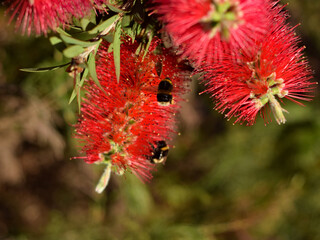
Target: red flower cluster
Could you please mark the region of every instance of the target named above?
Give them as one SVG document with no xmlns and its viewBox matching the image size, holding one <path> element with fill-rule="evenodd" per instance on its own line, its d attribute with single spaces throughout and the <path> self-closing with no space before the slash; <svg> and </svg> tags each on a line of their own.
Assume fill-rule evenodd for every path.
<svg viewBox="0 0 320 240">
<path fill-rule="evenodd" d="M 277 1 L 264 0 L 154 0 L 156 4 L 154 8 L 164 23 L 165 28 L 172 37 L 174 42 L 182 51 L 182 55 L 189 58 L 197 66 L 196 72 L 202 74 L 202 80 L 208 88 L 204 91 L 212 95 L 216 103 L 216 109 L 225 114 L 227 118 L 236 117 L 236 122 L 247 122 L 249 126 L 255 122 L 256 115 L 260 112 L 268 123 L 268 116 L 265 110 L 270 108 L 278 124 L 285 123 L 286 120 L 283 113 L 287 111 L 281 107 L 282 98 L 286 98 L 299 104 L 298 100 L 310 100 L 310 94 L 313 90 L 315 82 L 310 81 L 312 73 L 302 52 L 303 48 L 298 47 L 299 39 L 295 34 L 293 29 L 285 24 L 287 15 Z"/>
<path fill-rule="evenodd" d="M 160 19 L 164 22 L 166 31 L 172 36 L 175 45 L 179 46 L 183 53 L 183 57 L 187 57 L 198 66 L 205 62 L 210 64 L 222 58 L 223 54 L 231 50 L 240 48 L 244 49 L 253 44 L 255 40 L 263 38 L 269 28 L 270 22 L 270 12 L 275 12 L 280 11 L 273 6 L 276 4 L 269 0 L 173 0 L 153 0 L 156 4 L 155 11 L 160 15 Z"/>
<path fill-rule="evenodd" d="M 76 127 L 76 135 L 84 144 L 82 149 L 86 156 L 82 158 L 89 163 L 104 163 L 112 166 L 112 170 L 119 173 L 128 170 L 145 180 L 149 180 L 152 176 L 150 172 L 153 168 L 151 158 L 159 142 L 170 140 L 175 130 L 175 114 L 178 109 L 178 105 L 174 103 L 164 106 L 158 103 L 157 96 L 159 83 L 166 78 L 170 79 L 172 83 L 172 91 L 170 95 L 174 97 L 174 102 L 180 102 L 187 86 L 184 74 L 180 70 L 174 57 L 170 56 L 164 48 L 161 55 L 155 53 L 160 49 L 156 48 L 157 43 L 153 42 L 144 59 L 142 55 L 136 56 L 135 52 L 138 45 L 125 41 L 121 48 L 121 74 L 119 83 L 117 83 L 113 58 L 113 53 L 108 52 L 108 44 L 106 43 L 99 49 L 97 63 L 97 72 L 102 89 L 98 87 L 93 81 L 89 81 L 86 88 L 87 94 L 81 109 L 82 114 Z M 161 74 L 158 69 L 160 62 L 162 66 Z"/>
<path fill-rule="evenodd" d="M 17 19 L 16 26 L 17 28 L 21 27 L 23 33 L 27 32 L 29 34 L 33 31 L 38 35 L 42 33 L 46 35 L 49 29 L 53 30 L 62 25 L 63 27 L 67 24 L 70 24 L 72 21 L 72 17 L 80 18 L 84 16 L 89 13 L 93 6 L 90 0 L 23 0 L 7 0 L 10 4 L 9 11 L 13 11 L 10 21 L 11 22 L 15 16 Z"/>
<path fill-rule="evenodd" d="M 204 71 L 204 81 L 207 86 L 206 92 L 210 93 L 216 100 L 216 109 L 226 114 L 226 118 L 237 117 L 236 122 L 242 122 L 246 121 L 249 125 L 254 124 L 257 113 L 260 111 L 263 117 L 268 121 L 264 110 L 269 106 L 278 124 L 285 123 L 286 120 L 283 113 L 287 111 L 281 107 L 282 98 L 286 98 L 299 104 L 298 100 L 311 100 L 309 95 L 314 89 L 315 82 L 309 81 L 312 77 L 312 73 L 302 53 L 304 47 L 297 47 L 299 39 L 295 34 L 292 28 L 286 25 L 278 24 L 273 27 L 263 40 L 257 41 L 256 44 L 237 55 L 235 62 L 234 56 L 226 55 L 223 60 L 214 64 L 202 68 L 201 71 Z"/>
</svg>

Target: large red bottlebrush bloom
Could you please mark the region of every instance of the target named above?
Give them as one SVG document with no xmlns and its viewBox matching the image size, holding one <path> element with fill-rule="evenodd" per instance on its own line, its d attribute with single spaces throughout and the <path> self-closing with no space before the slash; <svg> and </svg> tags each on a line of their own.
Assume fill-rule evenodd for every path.
<svg viewBox="0 0 320 240">
<path fill-rule="evenodd" d="M 108 44 L 104 43 L 98 52 L 97 67 L 97 73 L 102 88 L 98 87 L 93 81 L 89 81 L 86 88 L 87 94 L 81 109 L 82 114 L 76 126 L 76 136 L 84 145 L 81 151 L 87 155 L 82 158 L 89 163 L 105 163 L 112 166 L 112 170 L 119 173 L 127 170 L 134 173 L 142 180 L 148 180 L 152 177 L 151 172 L 153 165 L 150 161 L 150 157 L 157 146 L 157 142 L 170 140 L 175 132 L 175 114 L 179 107 L 176 103 L 182 101 L 182 95 L 186 90 L 187 84 L 184 73 L 180 70 L 174 57 L 170 56 L 164 48 L 161 55 L 155 54 L 156 41 L 152 43 L 144 59 L 142 55 L 136 56 L 135 52 L 138 45 L 125 41 L 121 46 L 121 72 L 119 84 L 117 82 L 113 57 L 113 53 L 108 53 Z M 172 94 L 174 102 L 167 106 L 160 105 L 157 101 L 158 84 L 165 78 L 169 78 L 173 84 Z M 160 61 L 162 65 L 162 72 L 157 71 Z"/>
<path fill-rule="evenodd" d="M 209 64 L 220 59 L 226 51 L 236 48 L 246 48 L 264 36 L 268 29 L 272 19 L 277 18 L 283 18 L 278 14 L 281 8 L 275 6 L 277 1 L 267 0 L 154 0 L 155 6 L 155 12 L 159 14 L 160 18 L 165 24 L 165 29 L 171 36 L 175 45 L 179 46 L 182 51 L 182 56 L 187 57 L 198 66 L 204 61 Z"/>
<path fill-rule="evenodd" d="M 227 56 L 220 62 L 203 68 L 204 74 L 203 79 L 207 87 L 206 92 L 212 95 L 216 102 L 216 109 L 225 114 L 227 118 L 236 117 L 236 122 L 247 122 L 248 125 L 252 125 L 255 121 L 256 115 L 260 112 L 262 116 L 268 122 L 266 109 L 270 108 L 278 124 L 285 123 L 284 113 L 286 110 L 281 107 L 282 99 L 286 98 L 301 105 L 300 100 L 309 101 L 311 97 L 310 93 L 315 89 L 315 82 L 311 81 L 312 73 L 303 54 L 304 47 L 298 47 L 299 37 L 295 35 L 293 28 L 283 24 L 276 24 L 266 36 L 265 39 L 258 42 L 246 51 L 240 52 L 235 62 L 233 56 Z"/>
<path fill-rule="evenodd" d="M 53 30 L 60 26 L 64 26 L 72 21 L 72 17 L 80 18 L 87 14 L 93 6 L 90 0 L 23 0 L 9 0 L 7 1 L 10 5 L 8 10 L 12 12 L 12 15 L 10 21 L 11 22 L 15 16 L 17 18 L 16 23 L 17 28 L 21 27 L 23 33 L 27 32 L 29 34 L 33 31 L 38 35 L 42 33 L 47 34 L 49 29 Z"/>
</svg>

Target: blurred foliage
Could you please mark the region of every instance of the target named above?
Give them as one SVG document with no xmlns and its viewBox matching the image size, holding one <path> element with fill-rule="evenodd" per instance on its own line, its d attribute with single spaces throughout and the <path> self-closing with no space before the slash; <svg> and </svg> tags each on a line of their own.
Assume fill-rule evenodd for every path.
<svg viewBox="0 0 320 240">
<path fill-rule="evenodd" d="M 72 138 L 72 125 L 77 119 L 77 103 L 68 104 L 74 82 L 63 69 L 52 72 L 31 74 L 20 72 L 18 68 L 31 67 L 45 67 L 64 63 L 63 56 L 52 49 L 48 39 L 20 37 L 8 26 L 5 18 L 1 17 L 0 22 L 0 137 L 0 239 L 11 240 L 45 239 L 82 240 L 118 239 L 129 240 L 160 240 L 164 239 L 205 240 L 314 240 L 320 239 L 320 139 L 320 120 L 319 95 L 304 107 L 286 101 L 286 108 L 289 112 L 286 125 L 280 126 L 273 122 L 266 126 L 260 118 L 253 127 L 234 125 L 224 119 L 222 115 L 212 110 L 212 102 L 207 95 L 196 96 L 203 88 L 195 82 L 187 103 L 181 113 L 181 136 L 177 136 L 165 166 L 159 167 L 151 183 L 144 184 L 129 174 L 124 178 L 113 175 L 106 191 L 100 195 L 94 193 L 94 186 L 103 169 L 74 160 L 69 162 L 70 156 L 77 156 L 77 144 Z M 317 80 L 319 79 L 320 51 L 320 2 L 312 0 L 290 0 L 288 8 L 292 16 L 291 24 L 303 23 L 297 29 L 307 47 L 306 51 Z"/>
</svg>

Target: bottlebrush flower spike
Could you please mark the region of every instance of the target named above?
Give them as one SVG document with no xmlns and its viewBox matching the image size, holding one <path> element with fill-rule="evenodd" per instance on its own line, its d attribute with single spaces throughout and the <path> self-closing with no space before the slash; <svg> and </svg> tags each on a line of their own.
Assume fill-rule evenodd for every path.
<svg viewBox="0 0 320 240">
<path fill-rule="evenodd" d="M 10 23 L 14 17 L 17 17 L 16 26 L 17 28 L 22 27 L 22 33 L 26 32 L 29 34 L 33 31 L 39 36 L 42 32 L 46 35 L 49 29 L 55 30 L 60 25 L 64 27 L 66 24 L 71 23 L 72 17 L 80 18 L 87 14 L 93 6 L 90 0 L 23 0 L 9 0 L 6 2 L 11 3 L 8 10 L 12 11 L 12 15 L 10 19 Z"/>
<path fill-rule="evenodd" d="M 154 0 L 155 5 L 153 10 L 160 15 L 160 19 L 165 23 L 165 30 L 172 36 L 174 44 L 181 48 L 183 57 L 187 57 L 199 66 L 204 61 L 210 64 L 214 61 L 221 59 L 223 53 L 231 49 L 241 47 L 244 49 L 254 43 L 255 40 L 262 38 L 267 31 L 269 27 L 270 20 L 280 11 L 280 7 L 275 7 L 276 3 L 270 0 Z M 280 22 L 280 14 L 278 17 Z"/>
<path fill-rule="evenodd" d="M 203 80 L 207 87 L 206 92 L 212 95 L 216 102 L 216 109 L 223 113 L 226 112 L 226 117 L 229 119 L 234 116 L 238 119 L 234 122 L 247 122 L 250 126 L 255 122 L 256 116 L 259 111 L 267 122 L 265 109 L 270 107 L 275 118 L 278 124 L 287 122 L 283 113 L 287 111 L 281 107 L 282 99 L 285 98 L 302 105 L 298 100 L 311 101 L 310 93 L 314 90 L 316 83 L 311 80 L 312 76 L 312 72 L 302 52 L 305 47 L 298 47 L 299 38 L 294 34 L 294 28 L 282 24 L 278 24 L 266 35 L 265 39 L 258 42 L 247 51 L 243 51 L 237 58 L 236 62 L 234 56 L 230 55 L 225 57 L 221 62 L 201 68 L 204 71 Z"/>
<path fill-rule="evenodd" d="M 137 175 L 140 179 L 149 181 L 152 177 L 151 172 L 154 167 L 150 160 L 151 156 L 159 141 L 170 141 L 175 130 L 175 114 L 179 107 L 176 103 L 180 102 L 188 84 L 185 79 L 185 75 L 179 68 L 175 59 L 169 55 L 163 48 L 161 56 L 154 53 L 156 42 L 152 43 L 144 59 L 142 55 L 136 56 L 135 52 L 138 45 L 125 41 L 121 46 L 121 71 L 119 84 L 117 83 L 113 58 L 113 53 L 108 52 L 108 43 L 103 43 L 98 52 L 97 67 L 97 73 L 102 89 L 97 86 L 93 81 L 89 81 L 86 88 L 87 94 L 81 109 L 82 114 L 76 126 L 76 137 L 83 143 L 82 152 L 86 154 L 83 158 L 86 162 L 106 164 L 107 168 L 100 182 L 107 182 L 111 171 L 110 166 L 114 172 L 119 173 L 130 171 Z M 172 93 L 175 103 L 162 107 L 157 101 L 157 91 L 159 83 L 163 78 L 170 78 L 173 85 Z M 161 60 L 162 64 L 162 70 L 159 77 L 156 66 Z M 103 185 L 96 191 L 101 192 Z"/>
</svg>

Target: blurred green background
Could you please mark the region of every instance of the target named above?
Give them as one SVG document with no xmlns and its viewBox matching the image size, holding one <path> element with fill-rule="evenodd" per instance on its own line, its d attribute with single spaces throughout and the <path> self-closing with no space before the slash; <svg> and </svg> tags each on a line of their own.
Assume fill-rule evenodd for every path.
<svg viewBox="0 0 320 240">
<path fill-rule="evenodd" d="M 77 103 L 67 104 L 74 81 L 62 70 L 51 72 L 34 74 L 19 72 L 19 68 L 60 64 L 65 61 L 60 54 L 54 51 L 46 38 L 27 38 L 15 33 L 13 27 L 8 25 L 2 8 L 0 15 L 0 204 L 0 240 L 26 240 L 31 239 L 62 240 L 158 240 L 167 239 L 202 240 L 320 240 L 320 108 L 319 95 L 304 107 L 285 101 L 288 112 L 286 125 L 279 126 L 274 122 L 266 126 L 260 118 L 253 127 L 234 125 L 224 119 L 222 115 L 213 110 L 211 101 L 207 95 L 197 96 L 203 88 L 194 81 L 188 104 L 183 107 L 180 117 L 181 136 L 177 136 L 165 166 L 159 166 L 151 183 L 143 184 L 133 176 L 113 176 L 106 191 L 100 195 L 93 191 L 102 170 L 99 166 L 85 164 L 79 160 L 69 160 L 71 156 L 77 156 L 77 144 L 72 137 L 72 124 L 76 122 Z M 290 20 L 292 25 L 303 24 L 296 29 L 306 47 L 306 53 L 315 72 L 316 81 L 320 76 L 320 0 L 290 0 L 287 8 L 292 16 Z"/>
</svg>

